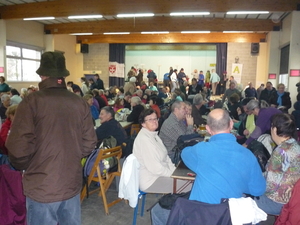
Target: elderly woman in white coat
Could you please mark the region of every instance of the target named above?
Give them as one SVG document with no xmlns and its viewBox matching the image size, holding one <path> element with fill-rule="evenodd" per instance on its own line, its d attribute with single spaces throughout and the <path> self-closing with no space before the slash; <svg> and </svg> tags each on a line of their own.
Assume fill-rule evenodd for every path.
<svg viewBox="0 0 300 225">
<path fill-rule="evenodd" d="M 147 109 L 142 112 L 139 119 L 142 126 L 142 128 L 138 134 L 134 142 L 133 151 L 134 156 L 135 156 L 140 164 L 139 178 L 139 182 L 140 190 L 150 193 L 168 193 L 173 192 L 173 179 L 169 176 L 171 176 L 175 169 L 174 165 L 171 161 L 167 153 L 167 150 L 164 145 L 157 133 L 158 123 L 158 118 L 156 112 L 152 109 Z M 178 180 L 177 182 L 177 186 L 180 187 L 186 182 Z"/>
</svg>

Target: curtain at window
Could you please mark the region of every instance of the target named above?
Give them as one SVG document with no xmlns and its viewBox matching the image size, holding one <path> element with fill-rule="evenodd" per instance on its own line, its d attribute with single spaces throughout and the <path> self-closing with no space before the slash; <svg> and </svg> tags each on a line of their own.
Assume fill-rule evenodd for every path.
<svg viewBox="0 0 300 225">
<path fill-rule="evenodd" d="M 109 44 L 109 86 L 124 86 L 124 78 L 125 70 L 124 72 L 125 66 L 124 64 L 125 60 L 125 44 Z"/>
<path fill-rule="evenodd" d="M 221 75 L 225 71 L 227 71 L 227 43 L 217 43 L 216 46 L 216 64 L 216 70 L 217 74 Z"/>
</svg>

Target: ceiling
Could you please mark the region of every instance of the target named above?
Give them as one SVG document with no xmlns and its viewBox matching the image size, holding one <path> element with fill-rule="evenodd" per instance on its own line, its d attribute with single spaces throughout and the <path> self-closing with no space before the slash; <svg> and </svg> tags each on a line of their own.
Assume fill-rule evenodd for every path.
<svg viewBox="0 0 300 225">
<path fill-rule="evenodd" d="M 50 1 L 44 0 L 0 0 L 0 19 L 19 19 L 35 17 L 54 16 L 55 20 L 39 20 L 38 22 L 44 24 L 45 33 L 50 34 L 91 33 L 95 36 L 103 36 L 103 33 L 110 32 L 130 32 L 133 36 L 139 34 L 144 31 L 167 31 L 171 33 L 179 33 L 182 31 L 206 31 L 217 32 L 230 31 L 263 33 L 280 28 L 282 19 L 286 17 L 291 11 L 299 9 L 300 0 L 222 0 L 128 0 L 71 0 L 54 0 Z M 122 13 L 154 13 L 154 17 L 126 18 L 118 18 L 117 15 Z M 170 16 L 170 12 L 198 12 L 200 11 L 210 12 L 210 15 L 194 16 L 182 16 L 178 17 Z M 94 15 L 101 14 L 104 18 L 96 19 L 80 19 L 70 20 L 67 16 L 76 15 Z M 227 11 L 269 11 L 269 14 L 252 14 L 232 15 L 226 14 Z"/>
</svg>

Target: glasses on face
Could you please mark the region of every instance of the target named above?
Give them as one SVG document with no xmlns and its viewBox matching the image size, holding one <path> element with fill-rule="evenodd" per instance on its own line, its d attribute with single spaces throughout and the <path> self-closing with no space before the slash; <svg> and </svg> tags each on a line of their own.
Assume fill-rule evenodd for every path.
<svg viewBox="0 0 300 225">
<path fill-rule="evenodd" d="M 144 120 L 147 121 L 154 122 L 160 120 L 157 118 L 152 118 Z"/>
</svg>

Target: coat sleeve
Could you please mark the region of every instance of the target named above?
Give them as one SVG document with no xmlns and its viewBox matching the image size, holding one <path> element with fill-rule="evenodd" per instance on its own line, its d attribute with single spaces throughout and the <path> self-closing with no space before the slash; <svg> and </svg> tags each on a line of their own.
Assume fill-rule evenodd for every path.
<svg viewBox="0 0 300 225">
<path fill-rule="evenodd" d="M 6 142 L 6 146 L 9 152 L 9 157 L 12 164 L 16 169 L 21 170 L 26 170 L 32 157 L 35 153 L 36 150 L 35 145 L 36 138 L 34 132 L 34 115 L 33 110 L 25 97 L 19 105 L 14 118 L 9 135 Z"/>
<path fill-rule="evenodd" d="M 86 105 L 85 110 L 85 115 L 83 120 L 82 137 L 82 157 L 84 157 L 90 154 L 95 147 L 97 142 L 97 138 L 92 121 L 92 116 L 88 105 Z"/>
</svg>

